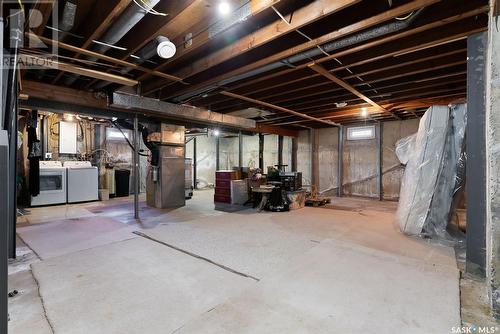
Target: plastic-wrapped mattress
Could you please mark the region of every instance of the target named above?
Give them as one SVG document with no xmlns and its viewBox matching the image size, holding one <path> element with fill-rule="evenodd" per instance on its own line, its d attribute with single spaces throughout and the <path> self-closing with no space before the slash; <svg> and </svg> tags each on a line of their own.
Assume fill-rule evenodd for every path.
<svg viewBox="0 0 500 334">
<path fill-rule="evenodd" d="M 401 187 L 400 199 L 396 219 L 402 232 L 409 235 L 422 235 L 449 239 L 446 231 L 454 197 L 458 188 L 463 184 L 462 169 L 465 168 L 463 159 L 463 146 L 465 134 L 466 114 L 466 106 L 462 104 L 453 106 L 434 106 L 429 108 L 421 120 L 418 132 L 416 135 L 403 139 L 397 143 L 397 152 L 402 162 L 407 164 Z"/>
</svg>

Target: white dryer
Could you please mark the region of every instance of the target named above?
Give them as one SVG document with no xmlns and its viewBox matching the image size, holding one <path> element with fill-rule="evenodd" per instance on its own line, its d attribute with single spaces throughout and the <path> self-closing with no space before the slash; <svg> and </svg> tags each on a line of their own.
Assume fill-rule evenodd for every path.
<svg viewBox="0 0 500 334">
<path fill-rule="evenodd" d="M 61 161 L 39 161 L 40 171 L 40 192 L 38 196 L 31 196 L 31 206 L 37 206 L 59 204 L 64 204 L 67 200 L 67 185 L 66 168 L 63 167 Z"/>
<path fill-rule="evenodd" d="M 67 168 L 67 203 L 73 203 L 98 200 L 98 168 L 93 166 L 89 161 L 66 161 L 63 166 Z"/>
</svg>

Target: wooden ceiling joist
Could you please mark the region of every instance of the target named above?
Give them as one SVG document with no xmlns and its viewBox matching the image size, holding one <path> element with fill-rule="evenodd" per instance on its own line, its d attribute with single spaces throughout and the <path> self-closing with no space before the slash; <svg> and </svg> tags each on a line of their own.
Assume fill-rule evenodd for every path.
<svg viewBox="0 0 500 334">
<path fill-rule="evenodd" d="M 450 16 L 443 20 L 438 20 L 431 22 L 397 33 L 349 48 L 315 60 L 318 64 L 338 58 L 345 57 L 360 51 L 367 50 L 374 47 L 392 44 L 397 48 L 398 44 L 396 41 L 422 33 L 428 33 L 423 35 L 429 36 L 428 31 L 446 26 L 458 21 L 473 17 L 482 13 L 486 13 L 489 9 L 488 5 L 484 5 L 466 12 Z M 438 42 L 431 39 L 428 45 L 440 43 L 447 40 L 451 40 L 487 29 L 484 25 L 477 23 L 478 28 L 469 28 L 473 23 L 466 25 L 457 25 L 455 30 L 464 31 L 447 36 L 447 30 L 443 29 L 436 31 L 443 35 Z M 192 91 L 196 91 L 238 74 L 234 70 L 233 71 L 217 76 L 209 80 L 169 94 L 164 98 L 170 98 L 188 93 Z M 257 78 L 252 82 L 262 81 L 275 77 L 280 77 L 285 75 L 308 67 L 308 63 L 272 73 L 266 76 L 261 76 Z M 144 92 L 152 91 L 146 87 Z M 253 81 L 247 79 L 246 84 Z M 411 39 L 407 39 L 408 43 L 411 43 Z"/>
<path fill-rule="evenodd" d="M 273 99 L 270 102 L 278 104 L 298 99 L 302 100 L 307 97 L 310 97 L 327 93 L 330 94 L 340 90 L 339 88 L 328 88 L 332 84 L 328 82 L 318 81 L 318 83 L 300 83 L 295 89 L 293 84 L 298 83 L 303 80 L 299 79 L 298 80 L 286 81 L 276 85 L 270 85 L 259 90 L 252 90 L 248 92 L 252 97 L 263 100 Z M 348 68 L 357 72 L 355 74 L 341 78 L 343 81 L 357 77 L 382 72 L 389 70 L 399 68 L 409 65 L 420 63 L 430 64 L 430 61 L 458 54 L 465 54 L 466 49 L 453 50 L 453 51 L 437 53 L 436 55 L 418 58 L 410 61 L 396 63 L 395 65 L 383 66 L 377 64 L 373 64 L 379 66 L 372 66 L 373 70 L 368 70 L 364 72 L 360 72 L 353 66 Z M 205 105 L 210 104 L 212 108 L 218 108 L 219 105 L 224 105 L 224 108 L 231 108 L 231 103 L 227 99 L 215 102 L 217 103 L 206 102 Z M 318 78 L 321 74 L 315 74 L 308 77 L 309 79 Z M 264 92 L 273 90 L 277 92 L 265 95 L 260 95 Z M 341 68 L 335 68 L 329 71 L 331 73 L 339 72 Z M 320 88 L 329 86 L 326 90 Z M 313 93 L 308 94 L 309 90 Z M 362 86 L 361 83 L 356 86 Z"/>
<path fill-rule="evenodd" d="M 51 40 L 42 36 L 38 36 L 32 33 L 26 33 L 29 37 L 34 39 L 38 39 L 45 43 L 52 44 L 59 47 L 73 52 L 91 57 L 93 57 L 115 64 L 145 72 L 155 76 L 174 81 L 182 81 L 182 79 L 162 72 L 152 70 L 139 65 L 115 58 L 82 48 L 58 41 Z"/>
<path fill-rule="evenodd" d="M 399 117 L 393 113 L 378 104 L 352 86 L 346 82 L 338 78 L 334 75 L 329 72 L 321 66 L 314 63 L 309 65 L 309 69 L 310 68 L 340 86 L 344 88 L 365 101 L 371 105 L 377 108 L 381 111 L 391 114 L 394 118 L 399 119 Z"/>
<path fill-rule="evenodd" d="M 156 71 L 162 71 L 174 61 L 191 53 L 207 44 L 213 37 L 210 36 L 209 28 L 195 34 L 190 41 L 191 45 L 188 47 L 184 47 L 180 48 L 174 57 L 170 60 L 162 64 L 155 68 Z M 277 4 L 280 0 L 250 0 L 248 4 L 245 5 L 250 7 L 250 12 L 249 16 L 253 16 Z M 144 74 L 138 80 L 146 80 L 149 76 L 148 74 Z M 191 15 L 185 15 L 187 20 L 192 23 L 193 20 Z M 207 11 L 204 7 L 202 11 Z"/>
<path fill-rule="evenodd" d="M 259 29 L 248 35 L 225 47 L 201 58 L 197 61 L 175 72 L 175 75 L 187 79 L 187 78 L 245 53 L 285 35 L 315 21 L 339 11 L 360 1 L 361 0 L 316 0 L 293 13 L 293 18 L 289 25 L 282 20 L 278 19 L 270 24 Z M 144 94 L 149 94 L 154 91 L 163 87 L 158 87 L 154 89 L 146 88 Z"/>
<path fill-rule="evenodd" d="M 31 64 L 35 64 L 44 67 L 48 69 L 56 69 L 65 72 L 67 72 L 98 79 L 107 81 L 127 86 L 136 86 L 139 81 L 116 75 L 104 72 L 82 67 L 71 64 L 58 61 L 54 60 L 49 61 L 45 58 L 33 55 L 24 54 L 20 54 L 19 58 L 22 63 Z"/>
<path fill-rule="evenodd" d="M 375 16 L 373 16 L 361 21 L 324 35 L 320 37 L 273 55 L 252 63 L 220 76 L 215 80 L 211 80 L 217 82 L 227 78 L 251 71 L 255 69 L 273 62 L 279 61 L 296 54 L 326 43 L 360 31 L 394 18 L 440 1 L 441 0 L 426 0 L 422 1 L 418 0 L 392 9 Z M 150 90 L 147 92 L 152 92 L 157 89 Z M 163 86 L 158 88 L 163 88 Z"/>
<path fill-rule="evenodd" d="M 324 120 L 310 116 L 306 114 L 301 113 L 285 108 L 275 105 L 243 96 L 229 92 L 221 92 L 221 94 L 231 97 L 249 102 L 255 104 L 264 106 L 268 108 L 288 113 L 308 120 L 317 122 L 325 124 L 332 126 L 339 126 L 336 123 Z"/>
<path fill-rule="evenodd" d="M 81 46 L 82 49 L 86 49 L 106 31 L 114 20 L 132 3 L 132 0 L 120 0 L 117 4 L 109 13 L 99 24 L 96 29 L 89 28 L 93 30 L 89 36 Z M 60 72 L 54 79 L 52 82 L 54 85 L 62 76 L 64 72 Z M 81 54 L 76 52 L 75 58 L 78 59 Z M 38 32 L 37 35 L 41 35 Z"/>
</svg>

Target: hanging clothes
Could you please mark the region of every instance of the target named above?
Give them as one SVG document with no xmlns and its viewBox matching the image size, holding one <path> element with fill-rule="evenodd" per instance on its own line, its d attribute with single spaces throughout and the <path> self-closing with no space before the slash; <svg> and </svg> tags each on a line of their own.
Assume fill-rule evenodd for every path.
<svg viewBox="0 0 500 334">
<path fill-rule="evenodd" d="M 33 111 L 32 113 L 30 122 L 27 123 L 28 143 L 28 149 L 29 171 L 29 191 L 32 196 L 37 196 L 40 192 L 40 160 L 42 155 L 40 142 L 37 138 L 37 132 L 36 134 L 38 114 L 37 111 Z"/>
</svg>

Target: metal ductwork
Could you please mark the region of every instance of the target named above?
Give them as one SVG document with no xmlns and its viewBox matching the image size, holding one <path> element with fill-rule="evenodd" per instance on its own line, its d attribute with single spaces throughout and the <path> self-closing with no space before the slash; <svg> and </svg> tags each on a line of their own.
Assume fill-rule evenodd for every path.
<svg viewBox="0 0 500 334">
<path fill-rule="evenodd" d="M 393 22 L 377 27 L 337 40 L 322 45 L 321 49 L 316 47 L 311 49 L 273 63 L 263 66 L 251 71 L 226 79 L 196 91 L 190 92 L 172 99 L 172 101 L 178 103 L 186 101 L 196 96 L 202 95 L 226 85 L 283 67 L 294 67 L 294 64 L 317 56 L 323 54 L 323 51 L 330 52 L 347 47 L 379 37 L 400 31 L 409 27 L 416 19 L 425 8 L 421 8 L 406 20 Z"/>
<path fill-rule="evenodd" d="M 64 5 L 61 17 L 59 18 L 57 27 L 58 31 L 58 39 L 63 40 L 66 35 L 66 32 L 70 32 L 74 26 L 76 16 L 77 6 L 76 4 L 69 1 L 66 1 Z M 45 75 L 47 70 L 42 69 L 37 71 L 37 78 L 42 79 Z"/>
<path fill-rule="evenodd" d="M 164 117 L 190 122 L 197 122 L 203 124 L 210 124 L 241 129 L 250 129 L 256 127 L 256 121 L 211 111 L 207 109 L 175 104 L 141 96 L 124 94 L 114 92 L 109 106 L 124 109 L 132 109 L 138 111 L 143 110 L 155 113 Z"/>
<path fill-rule="evenodd" d="M 58 23 L 58 29 L 59 29 L 65 32 L 69 32 L 74 26 L 77 8 L 76 4 L 69 1 L 66 1 L 63 8 L 62 15 Z"/>
<path fill-rule="evenodd" d="M 92 51 L 104 54 L 114 45 L 118 42 L 140 21 L 147 15 L 147 11 L 140 7 L 132 3 L 112 25 L 103 36 L 98 41 L 109 45 L 97 44 L 92 47 Z M 71 85 L 77 80 L 79 76 L 73 75 L 64 80 L 66 85 Z M 145 0 L 148 6 L 152 8 L 158 4 L 161 0 Z M 96 61 L 98 58 L 89 58 L 90 61 Z"/>
</svg>

